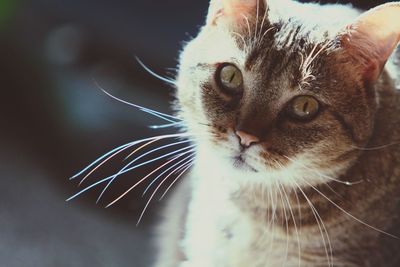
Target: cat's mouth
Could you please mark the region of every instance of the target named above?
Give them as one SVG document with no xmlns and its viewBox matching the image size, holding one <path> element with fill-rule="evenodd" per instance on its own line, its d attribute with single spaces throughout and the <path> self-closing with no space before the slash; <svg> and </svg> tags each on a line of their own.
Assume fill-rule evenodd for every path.
<svg viewBox="0 0 400 267">
<path fill-rule="evenodd" d="M 245 159 L 244 159 L 242 155 L 238 155 L 232 158 L 233 164 L 234 167 L 241 170 L 249 171 L 254 172 L 258 172 L 257 170 L 247 163 Z"/>
</svg>

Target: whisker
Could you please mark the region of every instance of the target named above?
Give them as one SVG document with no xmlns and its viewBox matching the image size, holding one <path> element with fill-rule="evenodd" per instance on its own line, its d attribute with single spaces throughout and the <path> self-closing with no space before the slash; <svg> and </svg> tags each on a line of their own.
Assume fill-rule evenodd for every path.
<svg viewBox="0 0 400 267">
<path fill-rule="evenodd" d="M 251 36 L 251 29 L 248 17 L 243 14 L 240 15 L 244 18 L 244 19 L 246 22 L 247 23 L 248 31 L 249 36 Z"/>
<path fill-rule="evenodd" d="M 139 225 L 144 215 L 147 208 L 151 202 L 151 201 L 160 188 L 165 182 L 172 174 L 171 172 L 169 175 L 165 177 L 162 181 L 157 187 L 154 191 L 152 195 L 151 195 L 144 208 L 138 220 L 137 225 Z M 179 174 L 178 179 L 182 176 L 185 172 L 183 172 Z"/>
<path fill-rule="evenodd" d="M 171 123 L 174 123 L 178 121 L 182 121 L 181 119 L 174 116 L 170 115 L 141 106 L 124 100 L 117 97 L 111 94 L 99 85 L 97 81 L 95 79 L 94 82 L 99 89 L 108 96 L 117 101 L 127 105 L 131 106 L 149 114 L 157 117 Z"/>
<path fill-rule="evenodd" d="M 158 175 L 146 188 L 143 193 L 142 196 L 143 197 L 157 180 L 163 175 L 172 169 L 176 167 L 176 169 L 178 169 L 182 166 L 175 167 L 180 164 L 185 165 L 185 161 L 192 157 L 194 154 L 192 153 L 192 154 L 186 157 L 175 163 L 171 166 Z M 184 153 L 182 153 L 182 156 L 195 151 L 196 150 L 191 150 Z M 175 173 L 176 171 L 177 170 L 173 170 L 172 173 Z"/>
<path fill-rule="evenodd" d="M 159 200 L 160 201 L 161 201 L 174 185 L 186 171 L 194 165 L 194 159 L 190 161 L 177 170 L 175 171 L 177 172 L 181 171 L 182 172 L 180 173 L 168 187 L 163 194 Z M 184 170 L 182 171 L 180 170 Z"/>
<path fill-rule="evenodd" d="M 191 134 L 187 133 L 177 133 L 179 134 L 174 134 L 162 135 L 143 139 L 134 141 L 123 145 L 116 148 L 106 153 L 94 161 L 82 170 L 70 178 L 70 180 L 76 179 L 76 178 L 80 176 L 98 163 L 104 159 L 106 160 L 100 164 L 102 165 L 109 160 L 118 153 L 115 153 L 121 150 L 121 152 L 135 145 L 155 139 L 160 139 L 158 140 L 170 138 L 185 137 L 191 136 Z"/>
<path fill-rule="evenodd" d="M 185 154 L 182 153 L 177 156 L 174 157 L 168 161 L 164 163 L 149 173 L 127 190 L 121 195 L 105 207 L 108 208 L 113 205 L 121 199 L 138 186 L 159 170 L 166 166 L 170 163 L 174 161 L 178 158 Z"/>
<path fill-rule="evenodd" d="M 166 158 L 186 149 L 194 147 L 194 145 L 192 146 L 186 147 L 166 154 L 156 158 L 147 161 L 131 167 L 130 168 L 123 171 L 124 172 L 119 173 L 119 175 L 121 175 L 149 164 L 153 162 L 157 161 L 161 159 Z M 107 177 L 87 187 L 74 195 L 68 199 L 66 200 L 69 201 L 70 201 L 74 199 L 84 193 L 100 184 L 110 180 L 114 178 L 116 176 L 114 175 Z"/>
<path fill-rule="evenodd" d="M 148 146 L 155 142 L 159 141 L 161 139 L 156 139 L 152 140 L 144 144 L 136 149 L 127 156 L 126 156 L 124 160 L 126 160 L 132 156 L 136 153 Z"/>
<path fill-rule="evenodd" d="M 337 182 L 345 185 L 350 186 L 356 185 L 365 182 L 362 180 L 354 182 L 346 181 L 339 180 L 321 173 L 316 170 L 310 168 L 306 166 L 305 165 L 295 161 L 292 159 L 284 155 L 283 156 L 294 164 L 296 164 L 299 166 L 304 168 L 305 169 L 313 172 L 321 177 Z"/>
<path fill-rule="evenodd" d="M 135 142 L 130 142 L 130 143 L 122 145 L 106 153 L 97 159 L 82 170 L 76 174 L 71 177 L 70 180 L 76 179 L 76 178 L 80 176 L 88 170 L 95 165 L 100 161 L 112 154 L 119 151 L 119 150 L 133 146 L 133 145 L 131 144 Z"/>
<path fill-rule="evenodd" d="M 247 51 L 248 51 L 248 48 L 247 43 L 242 35 L 236 32 L 230 32 L 233 34 L 239 37 L 243 43 L 244 47 L 244 50 Z"/>
<path fill-rule="evenodd" d="M 264 15 L 262 21 L 259 32 L 259 38 L 258 36 L 259 41 L 260 43 L 262 39 L 261 36 L 262 30 L 264 26 L 265 21 L 267 16 L 268 8 L 264 7 L 265 9 Z"/>
<path fill-rule="evenodd" d="M 283 193 L 282 193 L 279 181 L 276 181 L 276 187 L 277 187 L 281 202 L 283 208 L 285 224 L 286 228 L 286 249 L 285 260 L 282 264 L 282 267 L 287 263 L 289 248 L 289 226 L 288 217 L 286 211 L 286 206 L 284 202 L 283 195 Z"/>
<path fill-rule="evenodd" d="M 95 183 L 83 189 L 66 200 L 67 202 L 71 201 L 86 192 L 100 184 L 101 184 L 111 179 L 113 177 L 111 176 L 98 181 Z"/>
<path fill-rule="evenodd" d="M 271 31 L 275 29 L 276 28 L 272 27 L 270 28 L 264 32 L 264 33 L 261 38 L 261 40 L 264 39 L 265 35 L 269 33 Z"/>
<path fill-rule="evenodd" d="M 271 190 L 273 189 L 269 190 L 269 195 L 271 196 L 272 210 L 272 228 L 271 226 L 272 239 L 270 243 L 270 245 L 268 249 L 269 251 L 270 254 L 273 248 L 273 244 L 275 241 L 275 224 L 277 217 L 277 204 L 274 200 L 278 201 L 277 190 Z M 273 194 L 274 192 L 274 196 Z"/>
<path fill-rule="evenodd" d="M 165 145 L 159 147 L 151 150 L 142 154 L 141 155 L 137 157 L 126 166 L 128 166 L 133 163 L 142 158 L 148 155 L 166 148 L 171 147 L 182 144 L 192 142 L 191 138 L 186 140 L 180 141 Z M 125 158 L 127 159 L 133 155 L 135 154 L 133 153 L 130 154 L 130 155 Z M 136 152 L 138 151 L 140 150 L 136 150 Z"/>
<path fill-rule="evenodd" d="M 195 155 L 197 154 L 193 153 L 192 158 L 186 162 L 186 163 L 175 170 L 174 172 L 177 173 L 186 167 L 186 165 L 188 165 L 194 161 L 195 159 Z"/>
<path fill-rule="evenodd" d="M 290 203 L 290 200 L 284 186 L 282 186 L 282 189 L 284 193 L 286 199 L 287 205 L 288 203 L 290 213 L 292 217 L 297 237 L 298 249 L 298 260 L 299 258 L 298 265 L 300 267 L 301 265 L 301 246 L 300 237 L 297 225 L 293 211 L 292 207 Z M 298 206 L 300 218 L 300 224 L 301 222 L 301 211 L 298 197 L 296 191 L 294 191 L 297 199 Z M 283 166 L 277 160 L 273 160 L 282 168 Z"/>
<path fill-rule="evenodd" d="M 80 187 L 86 179 L 98 169 L 106 163 L 117 155 L 130 148 L 135 145 L 133 144 L 132 144 L 118 151 L 117 151 L 105 159 L 100 163 L 96 166 L 88 173 L 82 178 L 78 185 L 78 187 Z"/>
<path fill-rule="evenodd" d="M 400 142 L 395 142 L 393 143 L 392 143 L 380 146 L 372 147 L 361 147 L 353 146 L 353 145 L 351 146 L 352 148 L 364 151 L 369 151 L 378 150 L 386 148 L 393 146 L 398 145 L 400 144 Z"/>
<path fill-rule="evenodd" d="M 178 122 L 172 123 L 161 125 L 153 125 L 149 126 L 149 128 L 154 129 L 162 129 L 174 127 L 185 125 L 184 124 L 183 120 L 182 122 Z"/>
<path fill-rule="evenodd" d="M 136 56 L 135 57 L 136 61 L 140 64 L 143 69 L 151 75 L 156 78 L 167 83 L 175 86 L 176 84 L 177 83 L 173 80 L 169 78 L 166 78 L 158 74 L 153 71 L 148 67 Z"/>
<path fill-rule="evenodd" d="M 111 156 L 105 160 L 97 166 L 83 178 L 79 184 L 79 186 L 95 171 L 99 168 L 110 159 L 122 151 L 119 151 L 119 152 Z M 155 139 L 154 139 L 141 146 L 133 151 L 129 156 L 125 158 L 125 160 L 131 156 L 132 155 L 149 145 L 162 139 L 157 138 Z"/>
<path fill-rule="evenodd" d="M 323 221 L 315 207 L 300 186 L 293 180 L 296 186 L 300 191 L 306 200 L 311 209 L 319 228 L 323 242 L 325 251 L 327 258 L 329 267 L 333 266 L 333 250 L 331 244 L 330 238 L 326 228 L 323 222 Z M 326 244 L 325 237 L 326 236 L 328 242 L 330 253 L 328 252 L 328 248 Z"/>
<path fill-rule="evenodd" d="M 136 158 L 125 166 L 116 174 L 113 177 L 108 183 L 102 191 L 99 197 L 98 198 L 97 202 L 99 202 L 107 190 L 111 185 L 121 174 L 125 173 L 128 168 L 135 162 L 141 158 L 145 157 L 145 156 L 157 151 L 158 151 L 167 147 L 171 147 L 171 146 L 179 144 L 184 143 L 184 141 L 180 142 L 179 142 L 172 144 L 166 145 L 156 149 L 150 150 L 152 151 L 147 152 Z M 192 146 L 185 147 L 181 149 L 179 149 L 170 153 L 169 154 L 173 155 L 182 151 L 186 150 L 186 149 L 194 147 L 196 145 L 192 145 Z M 161 157 L 165 157 L 165 154 L 164 156 Z M 188 142 L 188 141 L 189 140 L 185 141 Z"/>
<path fill-rule="evenodd" d="M 351 218 L 365 226 L 369 228 L 396 239 L 400 239 L 400 237 L 394 235 L 386 232 L 375 227 L 366 223 L 363 221 L 359 219 L 345 210 L 333 201 L 314 186 L 305 180 L 304 179 L 302 180 L 306 183 L 324 198 L 332 204 L 341 211 Z"/>
<path fill-rule="evenodd" d="M 293 209 L 291 205 L 290 200 L 284 187 L 282 187 L 282 189 L 284 193 L 286 200 L 287 203 L 289 207 L 289 210 L 293 220 L 293 223 L 294 225 L 297 238 L 298 248 L 298 266 L 300 267 L 301 265 L 301 245 L 299 232 L 295 218 L 293 211 Z"/>
</svg>

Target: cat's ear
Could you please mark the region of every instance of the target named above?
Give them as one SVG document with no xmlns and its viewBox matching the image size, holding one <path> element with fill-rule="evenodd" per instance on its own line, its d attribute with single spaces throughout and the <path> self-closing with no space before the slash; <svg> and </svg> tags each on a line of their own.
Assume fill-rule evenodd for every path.
<svg viewBox="0 0 400 267">
<path fill-rule="evenodd" d="M 245 18 L 250 19 L 254 18 L 257 12 L 264 8 L 265 0 L 211 0 L 210 5 L 209 11 L 207 19 L 207 25 L 216 25 L 221 22 L 226 23 L 233 23 L 238 24 L 245 23 Z"/>
<path fill-rule="evenodd" d="M 340 41 L 347 54 L 351 56 L 358 64 L 361 72 L 365 81 L 372 83 L 378 79 L 388 59 L 396 48 L 400 40 L 400 1 L 379 6 L 363 14 L 352 24 L 348 26 L 340 36 Z"/>
</svg>

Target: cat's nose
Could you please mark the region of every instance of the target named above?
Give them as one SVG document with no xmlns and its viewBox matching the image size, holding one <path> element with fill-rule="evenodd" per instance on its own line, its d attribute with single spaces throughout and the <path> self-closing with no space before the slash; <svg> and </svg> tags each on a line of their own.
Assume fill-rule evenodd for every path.
<svg viewBox="0 0 400 267">
<path fill-rule="evenodd" d="M 253 144 L 258 143 L 260 141 L 259 138 L 253 135 L 247 133 L 243 131 L 236 131 L 236 135 L 239 137 L 241 145 L 245 147 L 249 147 Z"/>
</svg>

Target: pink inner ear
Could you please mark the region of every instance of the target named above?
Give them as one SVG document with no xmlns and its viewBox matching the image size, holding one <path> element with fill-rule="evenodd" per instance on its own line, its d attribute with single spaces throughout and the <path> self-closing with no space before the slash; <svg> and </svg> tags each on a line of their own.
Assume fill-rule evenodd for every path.
<svg viewBox="0 0 400 267">
<path fill-rule="evenodd" d="M 222 0 L 223 7 L 224 11 L 224 14 L 228 16 L 237 16 L 246 15 L 253 12 L 256 9 L 258 1 L 260 5 L 260 3 L 264 1 L 262 0 Z"/>
<path fill-rule="evenodd" d="M 245 16 L 250 20 L 256 13 L 257 7 L 262 8 L 260 7 L 264 4 L 264 0 L 211 0 L 210 11 L 208 23 L 215 25 L 220 19 L 224 19 L 228 22 L 232 22 L 237 23 L 242 21 Z"/>
<path fill-rule="evenodd" d="M 355 23 L 351 25 L 346 29 L 346 33 L 342 35 L 342 43 L 347 52 L 352 56 L 363 66 L 364 78 L 373 83 L 379 76 L 386 62 L 397 46 L 400 40 L 400 3 L 389 3 L 377 7 L 360 16 Z"/>
</svg>

